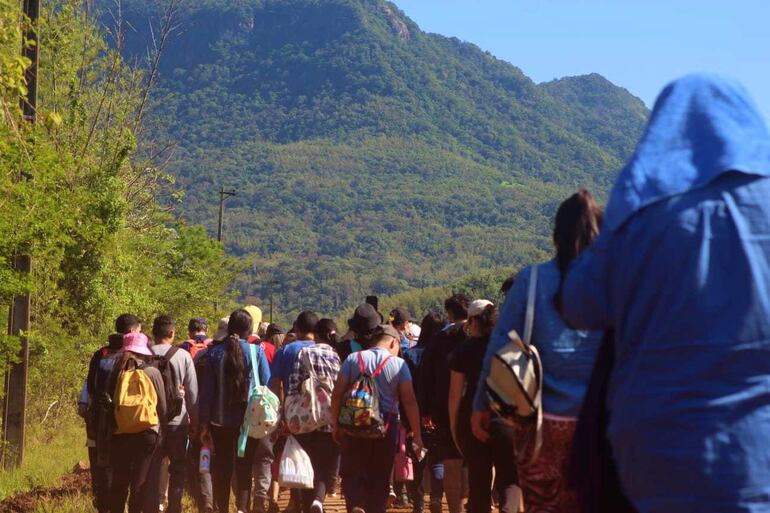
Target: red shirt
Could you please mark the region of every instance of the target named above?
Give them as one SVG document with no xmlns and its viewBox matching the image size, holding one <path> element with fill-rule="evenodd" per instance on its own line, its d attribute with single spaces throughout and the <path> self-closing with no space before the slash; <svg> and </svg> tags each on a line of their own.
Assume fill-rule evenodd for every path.
<svg viewBox="0 0 770 513">
<path fill-rule="evenodd" d="M 261 346 L 265 354 L 267 361 L 271 365 L 276 351 L 275 347 L 272 343 L 263 341 L 256 335 L 253 335 L 247 338 L 247 342 L 250 344 L 255 344 Z"/>
</svg>

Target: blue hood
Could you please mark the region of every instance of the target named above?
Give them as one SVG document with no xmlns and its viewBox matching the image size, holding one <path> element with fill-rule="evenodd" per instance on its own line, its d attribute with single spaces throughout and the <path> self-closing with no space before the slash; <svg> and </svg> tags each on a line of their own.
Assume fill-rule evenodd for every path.
<svg viewBox="0 0 770 513">
<path fill-rule="evenodd" d="M 715 75 L 697 74 L 684 77 L 667 86 L 657 100 L 645 133 L 630 161 L 621 172 L 611 192 L 604 222 L 604 228 L 614 231 L 638 210 L 663 199 L 705 186 L 724 173 L 734 171 L 760 176 L 770 176 L 770 135 L 763 118 L 743 87 L 736 81 Z"/>
</svg>

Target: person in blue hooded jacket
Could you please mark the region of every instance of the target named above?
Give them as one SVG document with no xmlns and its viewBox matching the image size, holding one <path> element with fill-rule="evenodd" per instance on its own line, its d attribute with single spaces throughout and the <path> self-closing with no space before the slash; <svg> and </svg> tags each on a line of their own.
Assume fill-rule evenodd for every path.
<svg viewBox="0 0 770 513">
<path fill-rule="evenodd" d="M 709 75 L 691 75 L 668 85 L 656 102 L 649 124 L 630 162 L 621 173 L 611 193 L 602 232 L 591 248 L 572 265 L 563 287 L 563 312 L 568 323 L 580 329 L 615 329 L 615 359 L 606 398 L 609 415 L 608 434 L 623 490 L 640 513 L 683 513 L 770 512 L 770 204 L 770 133 L 744 89 L 732 80 Z"/>
</svg>

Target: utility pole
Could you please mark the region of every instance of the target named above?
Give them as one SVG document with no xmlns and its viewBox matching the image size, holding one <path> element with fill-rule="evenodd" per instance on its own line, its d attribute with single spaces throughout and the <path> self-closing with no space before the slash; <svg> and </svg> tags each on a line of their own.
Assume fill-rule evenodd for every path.
<svg viewBox="0 0 770 513">
<path fill-rule="evenodd" d="M 10 336 L 20 336 L 21 348 L 18 357 L 20 361 L 12 363 L 6 373 L 3 424 L 3 440 L 2 463 L 4 468 L 16 468 L 22 464 L 24 457 L 27 385 L 29 348 L 28 334 L 30 329 L 30 294 L 26 293 L 15 297 L 10 307 L 8 329 Z M 22 55 L 28 59 L 30 63 L 25 72 L 28 95 L 20 99 L 24 119 L 33 125 L 36 121 L 37 97 L 37 82 L 39 55 L 39 43 L 37 29 L 40 10 L 40 0 L 23 0 L 23 11 L 29 25 L 24 34 L 24 39 L 33 43 L 22 45 Z M 29 254 L 15 254 L 13 263 L 15 271 L 28 275 L 31 271 L 31 258 Z M 20 173 L 19 180 L 24 179 L 24 175 Z"/>
<path fill-rule="evenodd" d="M 224 206 L 225 201 L 227 197 L 234 196 L 237 194 L 234 190 L 228 191 L 222 186 L 219 192 L 219 210 L 218 223 L 217 240 L 222 243 L 223 228 Z M 218 304 L 215 300 L 214 307 L 215 312 L 218 312 Z"/>
<path fill-rule="evenodd" d="M 220 199 L 219 211 L 218 226 L 217 239 L 220 243 L 222 240 L 223 225 L 224 205 L 225 199 L 230 196 L 235 196 L 237 192 L 233 191 L 226 191 L 223 185 L 219 191 Z"/>
<path fill-rule="evenodd" d="M 277 281 L 273 280 L 271 280 L 270 285 L 270 306 L 269 310 L 270 322 L 272 325 L 273 321 L 273 297 L 275 285 L 277 284 Z"/>
</svg>

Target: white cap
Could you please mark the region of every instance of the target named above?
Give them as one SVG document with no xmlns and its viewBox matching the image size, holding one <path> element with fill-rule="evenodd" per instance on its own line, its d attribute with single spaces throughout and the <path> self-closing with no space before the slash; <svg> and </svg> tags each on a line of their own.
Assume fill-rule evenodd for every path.
<svg viewBox="0 0 770 513">
<path fill-rule="evenodd" d="M 479 315 L 484 311 L 486 307 L 493 304 L 491 301 L 483 299 L 477 299 L 470 303 L 468 310 L 468 318 L 473 317 Z"/>
</svg>

